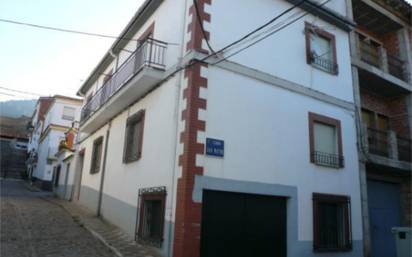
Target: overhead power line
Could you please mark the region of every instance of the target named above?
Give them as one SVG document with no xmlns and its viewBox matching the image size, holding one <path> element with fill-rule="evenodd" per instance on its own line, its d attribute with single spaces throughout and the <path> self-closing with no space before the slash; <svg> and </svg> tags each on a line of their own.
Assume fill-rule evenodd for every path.
<svg viewBox="0 0 412 257">
<path fill-rule="evenodd" d="M 9 23 L 13 24 L 20 25 L 42 29 L 55 31 L 62 32 L 77 34 L 89 36 L 99 37 L 106 38 L 116 39 L 132 41 L 138 41 L 137 39 L 131 38 L 121 37 L 104 34 L 89 32 L 82 31 L 69 29 L 55 27 L 49 26 L 41 25 L 30 23 L 13 20 L 5 19 L 0 18 L 0 22 Z"/>
<path fill-rule="evenodd" d="M 234 56 L 256 44 L 273 35 L 278 32 L 282 30 L 301 19 L 309 14 L 308 12 L 304 12 L 302 15 L 297 18 L 278 28 L 266 35 L 260 38 L 244 47 L 226 57 L 216 62 L 211 64 L 211 65 L 215 65 L 224 61 Z M 317 7 L 321 7 L 331 1 L 332 0 L 326 0 Z"/>
<path fill-rule="evenodd" d="M 203 24 L 200 14 L 198 3 L 198 1 L 197 0 L 193 0 L 194 5 L 196 13 L 197 20 L 200 26 L 203 37 L 206 42 L 206 43 L 208 47 L 212 53 L 216 53 L 215 52 L 210 44 L 208 37 L 207 38 L 206 33 Z"/>
<path fill-rule="evenodd" d="M 18 93 L 23 94 L 37 96 L 44 96 L 44 95 L 32 92 L 17 90 L 1 86 L 0 85 L 0 89 L 7 90 L 9 91 Z"/>
</svg>

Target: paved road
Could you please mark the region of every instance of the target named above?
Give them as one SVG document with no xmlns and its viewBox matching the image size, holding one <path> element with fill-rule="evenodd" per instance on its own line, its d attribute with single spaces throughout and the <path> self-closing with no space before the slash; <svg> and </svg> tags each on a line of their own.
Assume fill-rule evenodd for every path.
<svg viewBox="0 0 412 257">
<path fill-rule="evenodd" d="M 22 181 L 14 180 L 0 180 L 0 256 L 5 257 L 110 257 L 116 256 L 99 241 L 93 237 L 90 233 L 73 221 L 72 217 L 64 210 L 58 206 L 41 198 L 49 194 L 42 192 L 32 192 L 26 189 Z"/>
</svg>

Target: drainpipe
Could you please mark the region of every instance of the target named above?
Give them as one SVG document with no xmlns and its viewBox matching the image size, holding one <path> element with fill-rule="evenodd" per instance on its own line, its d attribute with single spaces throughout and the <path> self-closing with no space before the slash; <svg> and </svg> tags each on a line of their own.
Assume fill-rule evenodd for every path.
<svg viewBox="0 0 412 257">
<path fill-rule="evenodd" d="M 168 231 L 168 243 L 167 256 L 172 257 L 173 242 L 172 240 L 173 222 L 172 220 L 176 205 L 174 203 L 175 199 L 176 179 L 177 168 L 176 165 L 179 143 L 180 145 L 179 130 L 179 117 L 180 103 L 181 105 L 180 99 L 181 83 L 182 85 L 184 71 L 181 71 L 178 79 L 176 79 L 176 89 L 177 91 L 175 97 L 176 102 L 175 106 L 174 115 L 175 120 L 174 137 L 175 146 L 173 154 L 174 159 L 173 160 L 172 182 L 171 189 L 171 210 L 169 216 L 170 219 Z M 188 0 L 184 0 L 184 17 L 182 35 L 181 41 L 182 43 L 179 61 L 180 65 L 185 53 L 185 47 L 184 45 L 186 32 L 185 27 L 187 17 L 186 13 L 188 2 Z"/>
<path fill-rule="evenodd" d="M 106 132 L 105 143 L 104 149 L 104 153 L 102 169 L 101 177 L 100 182 L 99 194 L 98 201 L 97 212 L 97 216 L 101 216 L 101 208 L 102 204 L 103 190 L 105 174 L 107 157 L 107 151 L 110 133 L 111 125 L 111 120 L 108 124 L 108 128 Z"/>
</svg>

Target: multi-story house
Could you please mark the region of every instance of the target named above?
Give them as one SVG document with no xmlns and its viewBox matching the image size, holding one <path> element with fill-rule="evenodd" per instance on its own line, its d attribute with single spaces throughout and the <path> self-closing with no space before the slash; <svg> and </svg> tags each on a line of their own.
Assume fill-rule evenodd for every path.
<svg viewBox="0 0 412 257">
<path fill-rule="evenodd" d="M 37 102 L 32 115 L 31 120 L 28 126 L 30 132 L 29 136 L 29 140 L 27 148 L 27 158 L 26 162 L 27 166 L 27 174 L 30 179 L 32 178 L 32 175 L 37 163 L 38 157 L 38 148 L 40 136 L 43 129 L 45 114 L 49 106 L 53 99 L 52 97 L 40 97 Z"/>
<path fill-rule="evenodd" d="M 412 226 L 411 146 L 412 120 L 412 48 L 411 5 L 402 0 L 391 1 L 369 0 L 352 0 L 352 16 L 357 25 L 356 29 L 351 33 L 352 69 L 359 137 L 360 175 L 362 198 L 363 227 L 365 248 L 365 256 L 379 257 L 388 256 L 396 256 L 395 238 L 391 231 L 393 227 Z"/>
<path fill-rule="evenodd" d="M 280 0 L 243 1 L 227 0 L 146 0 L 77 93 L 85 99 L 81 114 L 79 149 L 75 157 L 81 186 L 75 197 L 79 202 L 136 238 L 140 243 L 152 245 L 164 256 L 184 257 L 211 256 L 327 256 L 363 256 L 362 220 L 355 107 L 353 91 L 349 33 L 354 28 L 349 1 L 334 0 L 314 1 Z M 270 23 L 249 36 L 244 36 L 269 21 Z"/>
<path fill-rule="evenodd" d="M 52 163 L 55 159 L 55 155 L 58 151 L 60 141 L 65 138 L 65 132 L 72 127 L 73 123 L 79 122 L 80 118 L 80 111 L 82 103 L 82 100 L 65 96 L 55 95 L 51 99 L 46 110 L 37 112 L 44 117 L 40 123 L 40 133 L 36 134 L 38 130 L 36 126 L 31 137 L 35 137 L 32 141 L 37 141 L 37 146 L 30 146 L 30 149 L 35 149 L 33 154 L 35 163 L 32 168 L 31 177 L 36 180 L 38 185 L 45 189 L 50 190 L 52 185 L 51 181 L 53 177 Z M 39 109 L 41 109 L 41 104 L 39 104 Z M 36 118 L 36 113 L 34 118 Z"/>
</svg>

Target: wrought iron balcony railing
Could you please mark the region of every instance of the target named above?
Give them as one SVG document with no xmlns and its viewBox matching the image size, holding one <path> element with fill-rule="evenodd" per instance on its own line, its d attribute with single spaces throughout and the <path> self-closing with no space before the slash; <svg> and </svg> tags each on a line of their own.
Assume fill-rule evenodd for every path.
<svg viewBox="0 0 412 257">
<path fill-rule="evenodd" d="M 114 95 L 122 87 L 145 67 L 151 67 L 156 69 L 165 70 L 165 54 L 167 47 L 167 43 L 150 38 L 148 38 L 139 46 L 106 82 L 103 85 L 93 96 L 90 101 L 86 103 L 82 109 L 81 116 L 81 122 L 85 121 Z"/>
<path fill-rule="evenodd" d="M 371 65 L 376 67 L 381 68 L 381 59 L 379 47 L 373 45 L 365 42 L 363 41 L 359 41 L 360 55 L 361 60 Z"/>
<path fill-rule="evenodd" d="M 325 58 L 321 56 L 317 56 L 316 54 L 312 54 L 311 57 L 311 63 L 316 66 L 328 72 L 333 74 L 337 74 L 338 72 L 338 66 L 336 63 L 329 59 Z"/>
<path fill-rule="evenodd" d="M 388 72 L 392 75 L 402 80 L 407 81 L 409 80 L 409 74 L 406 69 L 406 62 L 393 55 L 388 54 L 387 56 L 388 66 Z"/>
<path fill-rule="evenodd" d="M 359 54 L 362 61 L 367 63 L 373 66 L 384 70 L 390 74 L 404 81 L 408 82 L 410 79 L 410 75 L 407 70 L 407 63 L 395 55 L 387 54 L 385 49 L 381 46 L 370 43 L 360 40 L 359 41 Z"/>
<path fill-rule="evenodd" d="M 389 157 L 389 148 L 388 135 L 388 131 L 383 131 L 371 128 L 368 128 L 367 131 L 368 138 L 369 152 L 373 154 L 381 155 L 382 156 Z"/>
<path fill-rule="evenodd" d="M 312 154 L 312 159 L 314 163 L 318 165 L 336 168 L 340 168 L 344 167 L 344 157 L 339 155 L 328 153 L 316 151 L 315 150 Z"/>
<path fill-rule="evenodd" d="M 411 139 L 409 139 L 401 137 L 398 136 L 397 139 L 398 157 L 399 160 L 404 161 L 411 162 L 412 157 L 412 153 L 411 146 L 412 148 Z"/>
</svg>

